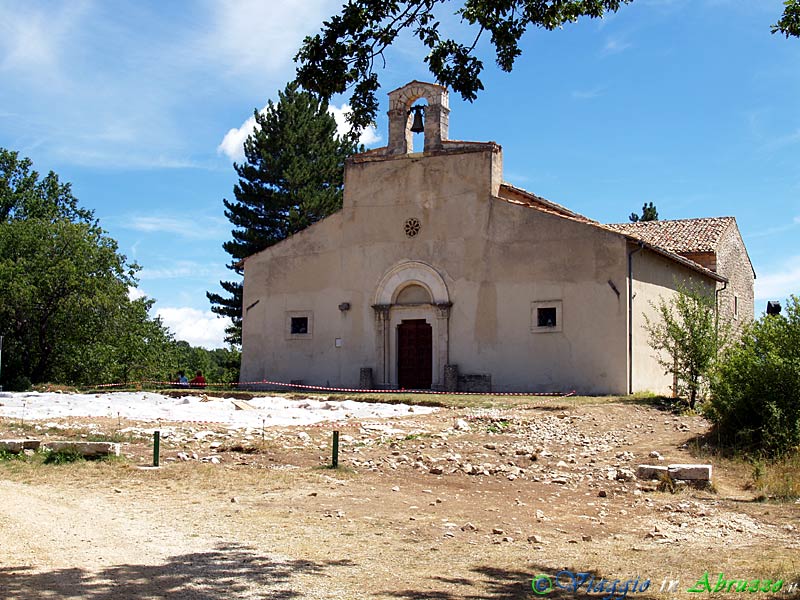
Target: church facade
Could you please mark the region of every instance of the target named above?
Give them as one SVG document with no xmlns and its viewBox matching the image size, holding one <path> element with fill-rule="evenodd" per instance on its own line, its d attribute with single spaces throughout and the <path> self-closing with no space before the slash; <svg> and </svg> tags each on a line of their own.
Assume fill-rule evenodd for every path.
<svg viewBox="0 0 800 600">
<path fill-rule="evenodd" d="M 678 286 L 692 281 L 717 297 L 719 311 L 743 321 L 753 317 L 753 269 L 733 217 L 614 225 L 604 225 L 502 181 L 502 150 L 498 144 L 448 140 L 449 107 L 446 88 L 416 81 L 390 93 L 388 146 L 356 155 L 346 165 L 343 210 L 244 261 L 242 383 L 267 381 L 359 388 L 553 392 L 574 390 L 586 394 L 624 394 L 639 391 L 668 392 L 672 381 L 656 363 L 644 326 L 646 316 L 655 317 L 652 302 L 675 293 Z M 412 153 L 412 103 L 425 99 L 424 152 Z"/>
</svg>

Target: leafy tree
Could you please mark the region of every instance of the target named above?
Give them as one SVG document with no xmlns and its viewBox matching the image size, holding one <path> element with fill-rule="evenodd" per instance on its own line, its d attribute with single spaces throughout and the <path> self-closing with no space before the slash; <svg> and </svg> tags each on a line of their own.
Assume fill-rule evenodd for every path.
<svg viewBox="0 0 800 600">
<path fill-rule="evenodd" d="M 9 372 L 17 371 L 35 383 L 59 378 L 67 369 L 66 362 L 73 346 L 92 343 L 97 337 L 97 330 L 110 321 L 119 305 L 127 301 L 127 286 L 133 283 L 132 275 L 116 251 L 116 244 L 91 225 L 62 219 L 52 220 L 36 219 L 16 219 L 0 226 L 0 287 L 3 291 L 0 307 L 2 326 L 10 342 L 5 358 L 11 361 Z M 92 371 L 86 363 L 79 367 L 83 374 Z"/>
<path fill-rule="evenodd" d="M 729 336 L 729 325 L 718 323 L 714 294 L 695 286 L 680 286 L 677 294 L 668 300 L 663 297 L 653 305 L 659 318 L 652 320 L 645 315 L 645 328 L 649 335 L 650 344 L 656 352 L 655 357 L 666 373 L 672 374 L 677 382 L 676 396 L 688 398 L 689 407 L 694 410 L 698 398 L 703 396 L 703 387 L 718 351 L 726 343 Z"/>
<path fill-rule="evenodd" d="M 130 367 L 156 359 L 160 351 L 169 341 L 169 335 L 159 322 L 148 317 L 149 300 L 129 301 L 128 288 L 135 283 L 136 265 L 129 265 L 118 251 L 117 243 L 100 228 L 90 211 L 79 207 L 68 184 L 62 184 L 53 172 L 40 180 L 29 159 L 20 159 L 17 153 L 0 149 L 0 294 L 0 335 L 4 335 L 3 381 L 27 382 L 91 383 L 128 378 Z"/>
<path fill-rule="evenodd" d="M 377 58 L 385 62 L 384 53 L 404 30 L 409 30 L 430 50 L 425 61 L 438 82 L 461 94 L 464 99 L 472 101 L 483 87 L 480 77 L 484 63 L 475 56 L 475 48 L 484 33 L 489 34 L 496 53 L 496 62 L 503 71 L 510 72 L 521 51 L 519 41 L 529 26 L 552 30 L 583 17 L 598 18 L 633 0 L 464 0 L 455 14 L 478 31 L 471 40 L 463 41 L 444 38 L 439 34 L 440 24 L 436 12 L 440 5 L 449 4 L 447 0 L 409 0 L 401 1 L 349 0 L 340 13 L 324 23 L 321 33 L 306 38 L 296 58 L 298 63 L 297 80 L 302 86 L 326 99 L 352 88 L 350 101 L 353 111 L 347 117 L 358 132 L 375 121 L 378 107 L 376 92 L 379 86 L 374 67 Z"/>
<path fill-rule="evenodd" d="M 270 101 L 264 113 L 255 110 L 256 126 L 244 145 L 246 163 L 233 165 L 240 179 L 234 189 L 235 201 L 223 200 L 226 216 L 234 226 L 232 240 L 223 244 L 223 249 L 233 257 L 228 267 L 241 277 L 243 270 L 240 260 L 282 240 L 340 209 L 342 204 L 344 161 L 358 149 L 352 140 L 337 137 L 335 120 L 328 110 L 328 105 L 307 92 L 299 91 L 297 85 L 290 83 L 280 95 L 277 104 Z M 233 319 L 233 325 L 226 330 L 228 343 L 241 344 L 242 298 L 242 281 L 221 281 L 220 285 L 229 295 L 207 293 L 214 313 Z"/>
<path fill-rule="evenodd" d="M 642 216 L 632 212 L 628 219 L 632 222 L 656 221 L 659 219 L 657 210 L 653 202 L 643 204 L 642 210 Z"/>
<path fill-rule="evenodd" d="M 782 17 L 777 23 L 772 26 L 772 33 L 782 33 L 788 38 L 791 36 L 800 37 L 800 0 L 786 0 L 784 3 L 785 8 Z"/>
<path fill-rule="evenodd" d="M 197 370 L 201 370 L 209 383 L 226 383 L 237 382 L 239 378 L 240 360 L 240 351 L 230 348 L 218 348 L 211 350 L 200 347 L 193 347 L 185 341 L 179 341 L 174 344 L 173 371 L 183 370 L 190 378 Z"/>
<path fill-rule="evenodd" d="M 72 194 L 70 183 L 62 184 L 56 174 L 52 171 L 40 181 L 38 172 L 31 170 L 32 162 L 29 158 L 20 158 L 18 152 L 0 148 L 0 223 L 27 218 L 56 219 L 61 218 L 77 222 L 94 223 L 93 212 L 79 207 L 77 201 Z"/>
<path fill-rule="evenodd" d="M 771 457 L 780 456 L 800 447 L 800 332 L 800 298 L 791 295 L 784 315 L 764 315 L 746 328 L 739 343 L 731 345 L 723 354 L 711 384 L 711 397 L 705 408 L 705 414 L 713 422 L 721 441 L 748 452 L 761 453 Z"/>
<path fill-rule="evenodd" d="M 171 359 L 174 342 L 171 334 L 164 326 L 160 318 L 150 318 L 150 311 L 155 301 L 148 298 L 140 298 L 135 300 L 119 302 L 112 320 L 105 323 L 91 348 L 97 348 L 98 362 L 103 367 L 102 374 L 95 381 L 127 382 L 148 379 L 165 380 L 172 371 Z M 81 364 L 79 359 L 71 364 Z M 77 376 L 73 375 L 70 380 L 76 380 Z"/>
<path fill-rule="evenodd" d="M 320 34 L 306 37 L 295 59 L 298 63 L 297 80 L 304 88 L 328 100 L 334 95 L 352 90 L 350 101 L 353 111 L 347 117 L 358 132 L 375 121 L 378 107 L 376 95 L 379 85 L 375 67 L 376 60 L 386 65 L 385 52 L 403 31 L 410 31 L 429 51 L 424 60 L 437 81 L 457 92 L 466 100 L 473 101 L 483 86 L 480 76 L 484 67 L 476 52 L 480 37 L 488 35 L 495 51 L 495 61 L 502 71 L 510 72 L 521 51 L 519 43 L 524 33 L 531 28 L 555 29 L 584 17 L 601 18 L 633 0 L 462 0 L 456 3 L 445 0 L 348 0 L 340 13 L 325 21 Z M 439 9 L 445 6 L 461 6 L 454 12 L 476 32 L 467 40 L 443 38 L 440 34 Z M 800 36 L 800 0 L 787 0 L 782 18 L 772 29 L 788 36 Z"/>
</svg>

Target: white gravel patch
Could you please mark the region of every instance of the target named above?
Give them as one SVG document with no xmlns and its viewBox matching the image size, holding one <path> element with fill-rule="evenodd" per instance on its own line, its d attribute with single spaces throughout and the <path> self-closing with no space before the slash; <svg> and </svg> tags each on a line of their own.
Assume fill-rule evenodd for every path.
<svg viewBox="0 0 800 600">
<path fill-rule="evenodd" d="M 204 421 L 225 424 L 232 428 L 297 425 L 307 425 L 319 422 L 399 417 L 411 414 L 427 414 L 437 410 L 433 407 L 413 406 L 405 404 L 370 403 L 363 402 L 307 399 L 291 400 L 277 396 L 259 396 L 246 401 L 257 410 L 238 410 L 230 398 L 209 398 L 205 402 L 198 396 L 171 397 L 149 392 L 117 392 L 97 394 L 42 393 L 36 392 L 18 393 L 0 392 L 0 416 L 23 420 L 44 420 L 68 417 L 100 417 L 121 418 L 143 421 Z"/>
</svg>

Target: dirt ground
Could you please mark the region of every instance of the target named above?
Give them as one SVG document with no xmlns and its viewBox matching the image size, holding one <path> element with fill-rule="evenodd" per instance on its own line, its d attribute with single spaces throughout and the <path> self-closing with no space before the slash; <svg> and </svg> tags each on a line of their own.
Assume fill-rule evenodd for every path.
<svg viewBox="0 0 800 600">
<path fill-rule="evenodd" d="M 123 459 L 48 466 L 31 459 L 0 461 L 0 593 L 4 599 L 289 598 L 510 599 L 533 598 L 691 598 L 699 596 L 741 597 L 742 593 L 712 591 L 723 578 L 766 589 L 749 595 L 764 598 L 800 598 L 800 592 L 786 591 L 800 580 L 800 503 L 756 501 L 747 465 L 711 457 L 695 440 L 708 429 L 701 417 L 676 415 L 642 403 L 555 399 L 507 409 L 442 409 L 430 415 L 340 425 L 340 469 L 330 470 L 332 425 L 237 431 L 209 423 L 137 423 L 103 419 L 74 419 L 24 424 L 0 419 L 0 438 L 77 439 L 121 438 Z M 714 463 L 713 488 L 701 490 L 683 486 L 673 489 L 631 477 L 638 464 Z M 142 469 L 152 461 L 152 431 L 161 430 L 161 469 Z M 594 592 L 571 582 L 591 575 Z M 532 580 L 540 576 L 543 594 L 533 593 Z M 771 591 L 777 579 L 785 580 L 780 592 Z"/>
</svg>

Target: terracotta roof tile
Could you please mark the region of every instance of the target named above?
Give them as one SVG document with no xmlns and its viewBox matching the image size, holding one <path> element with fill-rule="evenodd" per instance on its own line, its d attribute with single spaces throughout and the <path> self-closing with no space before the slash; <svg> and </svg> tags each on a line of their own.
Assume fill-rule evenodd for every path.
<svg viewBox="0 0 800 600">
<path fill-rule="evenodd" d="M 714 252 L 716 243 L 729 223 L 734 222 L 734 217 L 729 217 L 636 223 L 602 224 L 569 210 L 558 204 L 504 182 L 500 187 L 500 193 L 495 199 L 510 203 L 523 206 L 620 235 L 632 241 L 639 240 L 653 251 L 719 281 L 728 281 L 725 277 L 682 255 L 680 253 L 702 252 L 699 247 L 707 247 Z M 694 249 L 690 250 L 679 250 L 678 247 Z M 687 230 L 685 234 L 679 233 L 683 229 Z M 660 236 L 655 234 L 660 231 Z"/>
<path fill-rule="evenodd" d="M 629 223 L 607 224 L 607 228 L 638 238 L 647 243 L 675 253 L 716 252 L 718 243 L 723 233 L 734 220 L 733 216 L 674 220 L 666 220 Z"/>
<path fill-rule="evenodd" d="M 571 218 L 580 221 L 590 223 L 597 223 L 597 222 L 554 202 L 547 200 L 528 191 L 505 182 L 501 184 L 499 192 L 499 198 L 503 200 L 528 206 L 532 208 L 536 208 L 545 212 Z"/>
</svg>

